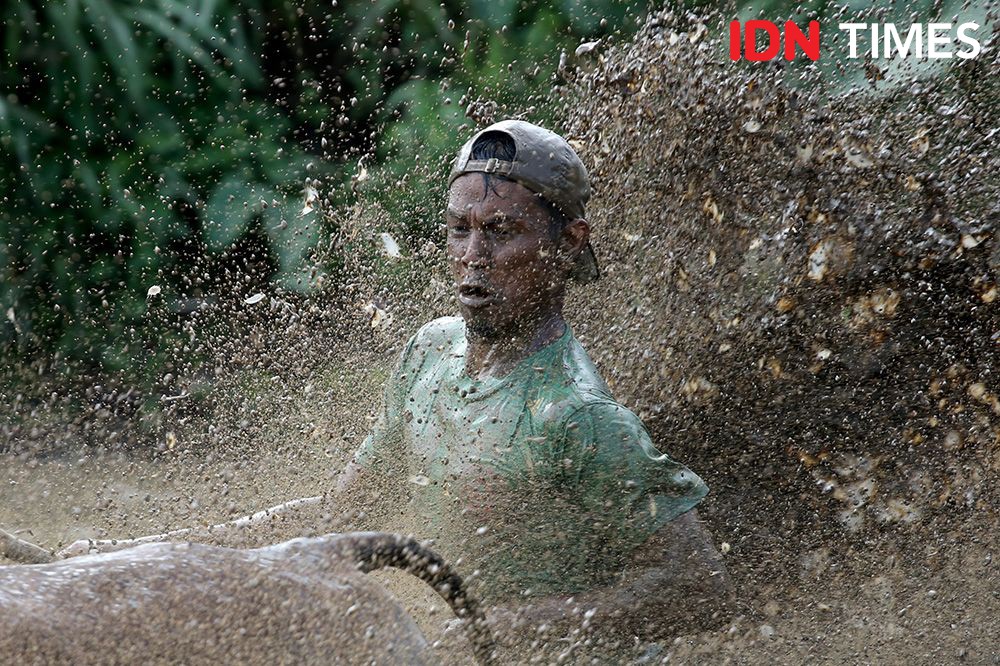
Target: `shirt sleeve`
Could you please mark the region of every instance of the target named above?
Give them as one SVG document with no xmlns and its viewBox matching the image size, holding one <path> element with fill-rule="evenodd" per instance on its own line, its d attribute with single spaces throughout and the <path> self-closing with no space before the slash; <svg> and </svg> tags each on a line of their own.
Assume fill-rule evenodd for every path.
<svg viewBox="0 0 1000 666">
<path fill-rule="evenodd" d="M 412 359 L 416 336 L 413 335 L 397 360 L 385 383 L 381 410 L 374 427 L 355 452 L 352 462 L 365 469 L 375 470 L 383 468 L 390 462 L 398 460 L 402 441 L 402 412 L 408 388 L 408 375 L 406 371 Z"/>
<path fill-rule="evenodd" d="M 564 450 L 570 475 L 566 481 L 574 490 L 575 502 L 597 531 L 601 544 L 615 560 L 623 560 L 662 526 L 694 507 L 706 496 L 708 489 L 702 479 L 684 465 L 656 449 L 640 419 L 629 410 L 612 401 L 589 403 L 571 414 L 565 421 Z"/>
</svg>

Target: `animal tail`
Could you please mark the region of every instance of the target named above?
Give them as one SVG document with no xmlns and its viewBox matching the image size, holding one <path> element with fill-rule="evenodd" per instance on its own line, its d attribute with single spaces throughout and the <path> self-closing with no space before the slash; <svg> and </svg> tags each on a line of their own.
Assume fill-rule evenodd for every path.
<svg viewBox="0 0 1000 666">
<path fill-rule="evenodd" d="M 414 539 L 394 534 L 375 532 L 357 532 L 343 535 L 337 541 L 338 549 L 348 561 L 356 562 L 359 568 L 366 573 L 387 567 L 399 568 L 419 578 L 428 584 L 449 604 L 456 616 L 465 621 L 465 630 L 471 642 L 476 659 L 480 664 L 489 665 L 495 664 L 496 643 L 486 621 L 485 616 L 477 600 L 469 596 L 463 579 L 437 554 Z"/>
</svg>

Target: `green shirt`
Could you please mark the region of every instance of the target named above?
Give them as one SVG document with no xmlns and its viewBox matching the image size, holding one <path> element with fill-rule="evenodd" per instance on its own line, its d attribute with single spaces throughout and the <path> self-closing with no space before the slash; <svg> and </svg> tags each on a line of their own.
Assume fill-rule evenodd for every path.
<svg viewBox="0 0 1000 666">
<path fill-rule="evenodd" d="M 451 562 L 461 559 L 460 570 L 473 575 L 478 593 L 502 598 L 517 594 L 573 593 L 612 582 L 627 562 L 631 553 L 662 525 L 695 506 L 708 492 L 698 475 L 656 450 L 639 418 L 617 403 L 569 327 L 560 338 L 522 361 L 512 372 L 501 378 L 471 379 L 465 371 L 466 338 L 463 320 L 449 316 L 425 324 L 409 342 L 386 386 L 384 410 L 375 428 L 356 453 L 355 463 L 404 481 L 405 505 L 396 513 L 409 515 L 408 530 L 420 538 L 432 538 L 436 549 Z"/>
</svg>

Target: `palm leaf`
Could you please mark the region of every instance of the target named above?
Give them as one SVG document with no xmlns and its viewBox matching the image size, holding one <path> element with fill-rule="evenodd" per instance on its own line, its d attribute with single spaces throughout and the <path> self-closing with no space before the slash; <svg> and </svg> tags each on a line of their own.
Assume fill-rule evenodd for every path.
<svg viewBox="0 0 1000 666">
<path fill-rule="evenodd" d="M 268 236 L 272 250 L 276 253 L 279 266 L 277 281 L 285 288 L 297 291 L 307 291 L 309 287 L 307 260 L 311 251 L 316 247 L 320 236 L 320 225 L 319 216 L 314 212 L 302 213 L 300 203 L 286 197 L 280 205 L 271 207 L 264 214 L 265 230 Z"/>
<path fill-rule="evenodd" d="M 101 45 L 109 65 L 123 81 L 127 92 L 136 108 L 145 110 L 148 71 L 144 68 L 148 59 L 134 39 L 132 30 L 126 21 L 113 10 L 106 0 L 83 0 L 89 10 L 85 13 L 90 20 L 93 31 Z"/>
<path fill-rule="evenodd" d="M 240 175 L 233 175 L 217 185 L 204 208 L 202 234 L 207 247 L 214 252 L 226 249 L 242 235 L 252 217 L 262 210 L 262 201 L 269 203 L 273 195 L 270 190 L 256 183 L 249 183 Z"/>
<path fill-rule="evenodd" d="M 125 14 L 135 22 L 148 28 L 161 37 L 178 51 L 197 64 L 214 79 L 221 79 L 225 72 L 212 58 L 209 52 L 186 32 L 182 30 L 174 23 L 161 14 L 148 9 L 136 8 L 125 10 Z"/>
<path fill-rule="evenodd" d="M 71 0 L 63 6 L 49 4 L 45 6 L 46 17 L 53 27 L 60 43 L 60 49 L 70 52 L 70 57 L 77 75 L 77 80 L 73 89 L 81 100 L 92 100 L 96 78 L 95 55 L 80 35 L 79 16 L 79 3 L 75 0 Z M 73 105 L 78 109 L 83 120 L 77 129 L 81 131 L 95 131 L 97 125 L 93 113 L 93 106 L 87 103 Z M 62 67 L 63 63 L 59 61 L 58 66 Z"/>
<path fill-rule="evenodd" d="M 175 16 L 181 24 L 189 29 L 191 35 L 198 37 L 206 50 L 216 49 L 231 63 L 234 70 L 248 83 L 255 86 L 261 84 L 263 77 L 255 56 L 249 48 L 236 46 L 225 34 L 214 27 L 217 22 L 215 16 L 216 0 L 206 0 L 198 13 L 185 4 L 175 0 L 160 0 L 160 5 L 169 16 Z M 239 14 L 229 16 L 234 27 L 239 24 L 238 18 Z M 238 30 L 236 34 L 242 36 L 242 31 Z"/>
</svg>

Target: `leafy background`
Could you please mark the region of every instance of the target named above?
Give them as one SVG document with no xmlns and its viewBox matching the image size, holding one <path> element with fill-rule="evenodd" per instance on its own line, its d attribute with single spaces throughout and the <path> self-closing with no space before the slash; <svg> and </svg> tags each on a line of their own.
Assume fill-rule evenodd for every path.
<svg viewBox="0 0 1000 666">
<path fill-rule="evenodd" d="M 207 301 L 265 291 L 307 292 L 323 284 L 335 290 L 346 277 L 338 267 L 356 247 L 342 243 L 318 265 L 312 253 L 338 232 L 336 218 L 320 215 L 312 199 L 329 209 L 351 203 L 365 174 L 375 174 L 367 191 L 411 248 L 433 237 L 434 190 L 419 179 L 442 172 L 459 136 L 491 114 L 478 100 L 530 110 L 536 121 L 551 117 L 550 90 L 559 77 L 559 61 L 584 41 L 628 39 L 649 7 L 640 0 L 463 0 L 288 1 L 284 0 L 21 0 L 4 4 L 0 86 L 0 350 L 6 369 L 0 379 L 11 393 L 41 377 L 99 376 L 127 386 L 148 387 L 161 378 L 173 352 L 196 358 L 175 323 Z M 839 15 L 841 2 L 768 0 L 728 7 L 734 15 L 791 16 L 802 21 Z M 946 15 L 960 3 L 920 1 L 889 10 Z M 857 84 L 830 71 L 823 74 L 842 87 Z M 718 3 L 688 2 L 693 12 Z"/>
<path fill-rule="evenodd" d="M 632 29 L 639 8 L 623 2 L 446 2 L 415 1 L 335 2 L 128 0 L 59 0 L 5 3 L 0 106 L 0 191 L 3 197 L 0 292 L 0 344 L 5 359 L 34 359 L 53 355 L 114 373 L 149 365 L 143 353 L 155 331 L 131 333 L 147 309 L 148 289 L 155 285 L 175 308 L 231 285 L 220 279 L 229 268 L 255 262 L 281 288 L 304 291 L 311 285 L 306 258 L 323 233 L 316 213 L 303 214 L 303 188 L 317 186 L 336 203 L 351 194 L 347 186 L 361 156 L 401 176 L 417 156 L 441 156 L 453 149 L 455 124 L 464 119 L 463 99 L 473 90 L 525 98 L 548 86 L 560 50 L 618 28 Z"/>
</svg>

